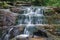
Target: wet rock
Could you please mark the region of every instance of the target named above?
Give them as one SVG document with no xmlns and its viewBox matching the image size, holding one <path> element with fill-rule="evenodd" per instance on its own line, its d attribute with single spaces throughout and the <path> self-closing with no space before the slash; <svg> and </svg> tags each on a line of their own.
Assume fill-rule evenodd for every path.
<svg viewBox="0 0 60 40">
<path fill-rule="evenodd" d="M 56 33 L 54 34 L 60 36 L 60 30 L 56 29 L 54 33 Z"/>
<path fill-rule="evenodd" d="M 33 35 L 38 36 L 44 37 L 48 37 L 47 33 L 40 30 L 38 30 L 38 31 L 33 33 Z"/>
<path fill-rule="evenodd" d="M 44 12 L 45 12 L 44 15 L 46 16 L 50 16 L 56 13 L 51 9 L 45 9 Z"/>
<path fill-rule="evenodd" d="M 29 40 L 29 35 L 24 34 L 20 34 L 22 35 L 19 35 L 15 37 L 16 39 L 17 40 Z"/>
<path fill-rule="evenodd" d="M 60 7 L 47 7 L 50 9 L 44 9 L 45 14 L 43 15 L 47 16 L 45 15 L 49 16 L 54 15 L 55 13 L 55 15 L 60 13 Z"/>
<path fill-rule="evenodd" d="M 10 12 L 11 11 L 15 13 L 20 13 L 20 14 L 24 12 L 21 8 L 20 8 L 12 7 L 14 8 L 10 8 Z"/>
<path fill-rule="evenodd" d="M 24 30 L 24 28 L 19 26 L 3 26 L 2 31 L 3 31 L 2 34 L 2 39 L 6 37 L 6 35 L 10 34 L 8 35 L 11 35 L 7 38 L 11 39 L 18 35 L 23 34 Z"/>
</svg>

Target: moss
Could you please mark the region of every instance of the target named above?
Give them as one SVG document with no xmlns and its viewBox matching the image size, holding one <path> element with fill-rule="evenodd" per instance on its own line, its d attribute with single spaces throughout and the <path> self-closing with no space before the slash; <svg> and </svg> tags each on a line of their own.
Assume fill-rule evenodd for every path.
<svg viewBox="0 0 60 40">
<path fill-rule="evenodd" d="M 5 2 L 1 2 L 0 5 L 0 7 L 5 8 L 9 8 L 7 7 L 11 5 L 9 5 Z"/>
<path fill-rule="evenodd" d="M 5 2 L 3 2 L 3 8 L 7 8 L 8 6 L 9 5 Z"/>
</svg>

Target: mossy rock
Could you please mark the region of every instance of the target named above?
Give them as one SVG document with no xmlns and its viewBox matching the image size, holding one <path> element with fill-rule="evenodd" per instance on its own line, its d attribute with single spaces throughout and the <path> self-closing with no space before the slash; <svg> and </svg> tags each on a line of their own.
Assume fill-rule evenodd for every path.
<svg viewBox="0 0 60 40">
<path fill-rule="evenodd" d="M 4 1 L 3 8 L 8 8 L 9 5 L 5 2 Z"/>
<path fill-rule="evenodd" d="M 53 10 L 49 9 L 43 11 L 46 13 L 43 15 L 47 16 L 50 16 L 54 14 Z"/>
<path fill-rule="evenodd" d="M 0 7 L 5 9 L 9 7 L 11 5 L 9 5 L 5 2 L 1 2 L 0 5 Z"/>
</svg>

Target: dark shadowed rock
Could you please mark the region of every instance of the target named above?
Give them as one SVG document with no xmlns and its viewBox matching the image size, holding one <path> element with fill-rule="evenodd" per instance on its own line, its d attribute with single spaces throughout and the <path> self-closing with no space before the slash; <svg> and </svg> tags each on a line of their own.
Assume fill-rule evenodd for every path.
<svg viewBox="0 0 60 40">
<path fill-rule="evenodd" d="M 48 37 L 46 32 L 44 32 L 40 30 L 38 30 L 38 31 L 33 33 L 33 35 L 38 36 L 44 37 Z"/>
<path fill-rule="evenodd" d="M 60 7 L 57 7 L 53 8 L 54 11 L 58 13 L 60 13 Z"/>
</svg>

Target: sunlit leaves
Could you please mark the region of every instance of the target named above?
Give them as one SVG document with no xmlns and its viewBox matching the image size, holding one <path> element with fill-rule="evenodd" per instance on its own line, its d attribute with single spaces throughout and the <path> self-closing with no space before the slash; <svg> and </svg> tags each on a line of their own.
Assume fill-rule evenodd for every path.
<svg viewBox="0 0 60 40">
<path fill-rule="evenodd" d="M 45 0 L 46 7 L 47 6 L 60 6 L 60 0 Z"/>
</svg>

